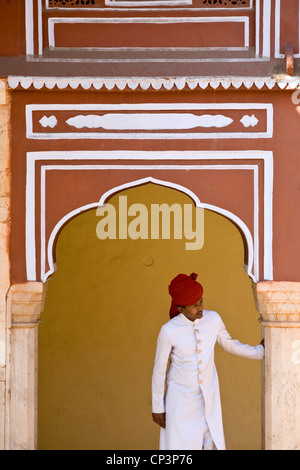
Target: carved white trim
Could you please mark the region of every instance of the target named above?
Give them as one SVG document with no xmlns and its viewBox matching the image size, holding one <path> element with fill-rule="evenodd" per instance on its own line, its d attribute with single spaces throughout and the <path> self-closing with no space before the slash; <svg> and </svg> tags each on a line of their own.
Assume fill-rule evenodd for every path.
<svg viewBox="0 0 300 470">
<path fill-rule="evenodd" d="M 112 139 L 118 138 L 127 139 L 206 139 L 221 138 L 225 139 L 238 138 L 273 138 L 273 107 L 271 103 L 220 103 L 216 104 L 208 103 L 141 103 L 139 104 L 92 104 L 87 105 L 79 104 L 32 104 L 26 105 L 26 138 L 31 139 Z M 67 118 L 66 123 L 77 128 L 80 132 L 74 132 L 73 129 L 55 132 L 42 132 L 35 128 L 33 116 L 36 111 L 56 113 L 57 118 L 60 111 L 81 111 L 78 115 Z M 243 130 L 221 129 L 229 126 L 232 122 L 232 116 L 226 116 L 227 112 L 232 110 L 253 112 L 261 110 L 265 111 L 265 129 L 256 132 Z M 204 128 L 217 127 L 217 131 L 206 132 Z M 195 111 L 207 112 L 202 115 L 196 115 Z M 103 116 L 95 114 L 103 111 L 107 113 Z M 198 131 L 191 132 L 194 127 L 199 127 Z M 218 115 L 207 114 L 213 112 L 218 111 Z M 99 128 L 98 132 L 94 132 L 90 130 Z M 94 113 L 82 115 L 90 111 Z M 158 130 L 162 132 L 154 132 Z"/>
<path fill-rule="evenodd" d="M 243 126 L 247 128 L 248 127 L 254 127 L 258 124 L 259 120 L 254 116 L 256 115 L 248 116 L 250 115 L 245 115 L 240 121 L 243 125 Z"/>
<path fill-rule="evenodd" d="M 34 47 L 33 28 L 33 0 L 26 0 L 25 3 L 25 12 L 26 34 L 26 54 L 29 55 L 33 55 L 34 51 Z"/>
<path fill-rule="evenodd" d="M 175 8 L 172 8 L 173 5 L 177 7 L 180 5 L 179 0 L 164 0 L 163 5 L 157 5 L 158 2 L 154 0 L 146 0 L 141 2 L 136 0 L 131 8 L 125 8 L 129 6 L 123 4 L 131 2 L 120 2 L 118 1 L 118 5 L 110 0 L 105 0 L 105 4 L 106 8 L 96 7 L 85 7 L 85 10 L 100 11 L 111 11 L 118 10 L 133 11 L 137 10 L 138 11 L 140 7 L 144 7 L 143 3 L 147 3 L 148 8 L 143 8 L 143 11 L 146 11 L 154 9 L 159 10 L 164 10 L 167 5 L 167 10 L 175 10 Z M 216 9 L 211 7 L 203 7 L 197 8 L 192 6 L 192 5 L 192 0 L 182 0 L 182 3 L 187 3 L 191 6 L 184 8 L 184 10 L 201 11 L 210 11 Z M 250 7 L 239 7 L 233 6 L 229 8 L 227 7 L 218 7 L 216 11 L 227 11 L 231 8 L 232 9 L 248 10 L 253 8 L 253 0 L 250 0 Z M 45 0 L 45 6 L 46 10 L 67 10 L 63 7 L 57 7 L 49 6 L 49 0 Z M 78 11 L 82 10 L 82 7 L 73 7 L 71 11 Z M 119 5 L 121 3 L 123 5 Z M 111 3 L 111 7 L 109 6 Z"/>
<path fill-rule="evenodd" d="M 164 0 L 150 0 L 146 1 L 136 0 L 131 1 L 109 0 L 105 0 L 105 5 L 109 7 L 117 7 L 115 6 L 124 7 L 137 7 L 150 6 L 156 8 L 154 7 L 161 6 L 159 7 L 166 6 L 177 6 L 186 5 L 191 6 L 192 4 L 192 0 L 170 0 L 172 1 Z"/>
<path fill-rule="evenodd" d="M 42 126 L 42 127 L 46 128 L 47 127 L 54 128 L 57 124 L 57 120 L 55 116 L 53 115 L 49 117 L 45 116 L 42 117 L 39 121 Z"/>
<path fill-rule="evenodd" d="M 27 89 L 31 88 L 40 89 L 44 87 L 50 90 L 57 88 L 62 89 L 70 88 L 77 89 L 80 87 L 86 90 L 93 88 L 97 90 L 105 89 L 110 90 L 114 89 L 123 90 L 127 87 L 131 90 L 135 90 L 140 87 L 143 90 L 175 90 L 183 90 L 186 86 L 188 90 L 193 90 L 197 88 L 206 89 L 210 87 L 214 89 L 222 88 L 227 89 L 232 86 L 236 89 L 243 87 L 247 89 L 255 88 L 261 90 L 264 86 L 271 90 L 277 87 L 282 90 L 292 90 L 300 87 L 300 77 L 295 77 L 283 76 L 271 78 L 267 77 L 202 77 L 198 78 L 192 77 L 165 78 L 137 77 L 119 77 L 109 78 L 81 77 L 43 77 L 21 76 L 8 76 L 8 86 L 12 89 L 20 88 Z"/>
<path fill-rule="evenodd" d="M 211 128 L 213 127 L 220 128 L 226 127 L 234 121 L 230 118 L 222 115 L 204 115 L 200 116 L 190 113 L 154 113 L 140 113 L 136 114 L 132 113 L 117 113 L 109 114 L 109 113 L 102 116 L 92 115 L 79 115 L 68 119 L 65 123 L 78 129 L 86 128 L 90 129 L 97 128 L 102 128 L 110 130 L 156 130 L 179 129 L 190 129 L 198 127 Z"/>
<path fill-rule="evenodd" d="M 48 18 L 48 38 L 50 51 L 56 48 L 55 37 L 55 24 L 106 24 L 104 23 L 112 24 L 168 24 L 191 23 L 216 23 L 216 25 L 224 23 L 242 23 L 244 26 L 243 40 L 244 42 L 243 46 L 246 50 L 249 46 L 249 16 L 219 16 L 211 17 L 213 16 L 203 17 L 175 17 L 130 17 L 126 18 L 120 17 L 103 18 L 93 17 L 52 17 Z M 86 49 L 86 46 L 82 46 L 81 49 Z"/>
</svg>

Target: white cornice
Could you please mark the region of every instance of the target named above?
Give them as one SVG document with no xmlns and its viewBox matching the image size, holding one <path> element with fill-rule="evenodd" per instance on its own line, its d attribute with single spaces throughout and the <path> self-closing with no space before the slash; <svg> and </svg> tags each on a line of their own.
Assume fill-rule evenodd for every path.
<svg viewBox="0 0 300 470">
<path fill-rule="evenodd" d="M 199 78 L 193 77 L 164 78 L 134 77 L 95 78 L 93 77 L 41 77 L 19 76 L 8 76 L 8 88 L 15 89 L 20 87 L 24 89 L 29 89 L 31 88 L 39 90 L 45 88 L 51 90 L 56 87 L 59 89 L 76 89 L 81 88 L 87 90 L 91 89 L 100 90 L 113 90 L 114 88 L 120 90 L 128 89 L 133 90 L 140 88 L 144 90 L 157 90 L 166 91 L 175 89 L 180 90 L 186 89 L 193 90 L 197 88 L 204 89 L 210 88 L 215 89 L 227 89 L 230 87 L 237 89 L 244 87 L 247 89 L 261 89 L 265 87 L 271 89 L 293 90 L 300 87 L 300 77 L 290 77 L 286 75 L 274 77 L 203 77 Z"/>
</svg>

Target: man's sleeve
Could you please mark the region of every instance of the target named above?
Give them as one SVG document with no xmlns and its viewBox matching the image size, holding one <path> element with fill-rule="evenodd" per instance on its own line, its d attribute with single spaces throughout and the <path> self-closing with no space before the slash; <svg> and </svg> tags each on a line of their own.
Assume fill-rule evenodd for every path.
<svg viewBox="0 0 300 470">
<path fill-rule="evenodd" d="M 152 413 L 164 413 L 165 411 L 164 400 L 166 371 L 169 357 L 171 350 L 171 342 L 169 337 L 166 332 L 164 326 L 160 332 L 158 337 L 156 353 L 153 372 L 152 379 Z"/>
<path fill-rule="evenodd" d="M 218 332 L 217 337 L 217 341 L 224 350 L 230 353 L 247 358 L 252 359 L 260 359 L 260 360 L 264 358 L 264 347 L 261 345 L 253 346 L 247 345 L 249 344 L 244 344 L 237 340 L 233 340 L 230 335 L 227 331 L 223 322 L 220 317 L 219 319 Z"/>
</svg>

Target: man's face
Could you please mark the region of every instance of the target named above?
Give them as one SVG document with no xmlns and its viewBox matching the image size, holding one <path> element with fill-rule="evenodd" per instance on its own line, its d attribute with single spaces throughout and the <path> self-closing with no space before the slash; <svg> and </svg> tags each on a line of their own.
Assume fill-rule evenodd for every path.
<svg viewBox="0 0 300 470">
<path fill-rule="evenodd" d="M 203 296 L 198 302 L 192 305 L 187 306 L 183 307 L 178 307 L 178 311 L 183 314 L 191 321 L 202 318 L 203 314 Z"/>
</svg>

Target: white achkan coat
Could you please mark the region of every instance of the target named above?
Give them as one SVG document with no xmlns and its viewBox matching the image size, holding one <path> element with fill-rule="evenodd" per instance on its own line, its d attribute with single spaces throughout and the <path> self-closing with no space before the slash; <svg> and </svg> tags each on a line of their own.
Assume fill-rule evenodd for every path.
<svg viewBox="0 0 300 470">
<path fill-rule="evenodd" d="M 206 421 L 215 445 L 218 450 L 225 450 L 225 445 L 218 377 L 214 361 L 214 349 L 216 341 L 226 351 L 240 356 L 252 359 L 264 359 L 264 349 L 263 345 L 251 346 L 232 339 L 227 331 L 221 318 L 217 312 L 204 310 L 202 318 L 192 322 L 181 313 L 169 321 L 162 327 L 158 337 L 156 354 L 152 380 L 152 412 L 157 413 L 166 413 L 166 428 L 160 430 L 160 450 L 201 450 L 203 443 L 203 433 Z M 171 360 L 167 370 L 169 355 Z M 165 395 L 165 382 L 167 386 Z"/>
</svg>

